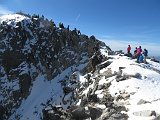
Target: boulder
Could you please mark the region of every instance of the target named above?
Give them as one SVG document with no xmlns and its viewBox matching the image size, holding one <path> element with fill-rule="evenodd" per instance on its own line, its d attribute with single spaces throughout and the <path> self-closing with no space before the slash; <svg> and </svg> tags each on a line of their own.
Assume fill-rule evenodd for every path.
<svg viewBox="0 0 160 120">
<path fill-rule="evenodd" d="M 160 115 L 158 116 L 154 119 L 152 120 L 160 120 Z"/>
<path fill-rule="evenodd" d="M 155 116 L 156 118 L 156 112 L 151 110 L 144 110 L 142 111 L 138 111 L 133 113 L 133 115 L 138 116 L 147 117 L 151 116 Z"/>
<path fill-rule="evenodd" d="M 98 99 L 97 94 L 92 94 L 88 96 L 88 101 L 91 102 L 95 102 L 95 103 L 99 101 L 99 97 Z"/>
<path fill-rule="evenodd" d="M 73 88 L 67 86 L 63 88 L 63 91 L 65 95 L 66 95 L 74 90 L 73 89 Z"/>
<path fill-rule="evenodd" d="M 71 114 L 73 119 L 80 120 L 85 119 L 90 117 L 89 112 L 84 108 L 86 107 L 79 107 L 75 109 L 71 112 Z"/>
<path fill-rule="evenodd" d="M 29 89 L 31 85 L 31 78 L 28 74 L 24 74 L 19 77 L 20 81 L 19 79 L 20 89 L 22 97 L 27 97 L 29 93 Z"/>
<path fill-rule="evenodd" d="M 91 119 L 94 120 L 97 118 L 99 118 L 102 114 L 102 109 L 89 106 L 88 109 L 89 107 L 90 115 Z"/>
<path fill-rule="evenodd" d="M 141 99 L 140 99 L 138 103 L 136 104 L 139 105 L 149 103 L 151 102 Z"/>
<path fill-rule="evenodd" d="M 1 105 L 0 106 L 0 120 L 3 120 L 5 117 L 4 116 L 6 113 L 7 112 L 5 107 Z"/>
</svg>

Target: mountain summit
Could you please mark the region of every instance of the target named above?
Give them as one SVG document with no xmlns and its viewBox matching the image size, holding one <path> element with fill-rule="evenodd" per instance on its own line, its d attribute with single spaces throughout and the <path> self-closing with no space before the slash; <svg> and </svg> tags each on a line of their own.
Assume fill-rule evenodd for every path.
<svg viewBox="0 0 160 120">
<path fill-rule="evenodd" d="M 81 34 L 79 30 L 75 29 L 70 31 L 69 27 L 65 28 L 62 22 L 58 28 L 53 21 L 44 18 L 44 16 L 34 15 L 32 16 L 20 13 L 18 14 L 7 15 L 0 17 L 0 79 L 0 120 L 51 120 L 119 120 L 139 120 L 153 120 L 151 119 L 157 120 L 160 118 L 160 114 L 158 106 L 160 106 L 160 94 L 158 94 L 160 87 L 160 64 L 149 59 L 147 59 L 147 64 L 141 63 L 136 63 L 136 60 L 125 56 L 122 51 L 116 52 L 112 51 L 104 42 L 98 40 L 93 36 L 88 37 L 87 35 Z M 100 61 L 98 65 L 93 66 L 94 61 L 93 60 L 98 54 L 101 54 L 101 59 L 97 59 Z"/>
<path fill-rule="evenodd" d="M 1 98 L 0 96 L 1 106 L 1 110 L 0 114 L 2 119 L 8 119 L 10 115 L 14 116 L 17 120 L 22 116 L 17 112 L 17 108 L 20 109 L 23 104 L 24 104 L 32 109 L 26 109 L 22 108 L 23 113 L 27 113 L 23 111 L 30 111 L 34 112 L 36 105 L 42 113 L 43 106 L 40 104 L 45 104 L 52 99 L 53 104 L 60 104 L 60 95 L 61 97 L 63 92 L 60 85 L 54 84 L 60 81 L 65 80 L 69 77 L 69 75 L 75 71 L 80 71 L 83 73 L 91 71 L 91 67 L 85 67 L 88 66 L 89 59 L 94 53 L 93 48 L 96 43 L 99 47 L 103 47 L 107 50 L 111 49 L 102 42 L 98 40 L 93 36 L 89 37 L 87 35 L 81 34 L 79 30 L 76 29 L 72 30 L 64 27 L 63 23 L 61 23 L 58 28 L 53 21 L 47 19 L 43 16 L 35 15 L 32 16 L 21 13 L 18 14 L 5 15 L 0 17 L 0 50 L 1 72 L 0 76 L 1 78 L 0 86 Z M 27 102 L 27 101 L 32 95 L 32 100 Z M 32 101 L 40 100 L 38 103 Z M 35 84 L 41 81 L 41 86 L 40 83 Z M 67 103 L 66 107 L 69 105 Z"/>
</svg>

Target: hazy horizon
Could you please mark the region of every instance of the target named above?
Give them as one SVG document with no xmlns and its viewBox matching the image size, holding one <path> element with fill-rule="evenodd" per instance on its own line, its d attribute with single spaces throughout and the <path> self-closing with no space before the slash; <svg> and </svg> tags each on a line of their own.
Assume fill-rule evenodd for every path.
<svg viewBox="0 0 160 120">
<path fill-rule="evenodd" d="M 148 55 L 152 57 L 155 56 L 153 57 L 158 57 L 160 56 L 159 52 L 160 53 L 159 45 L 151 43 L 138 42 L 132 41 L 115 40 L 110 40 L 100 39 L 100 38 L 98 39 L 106 43 L 106 45 L 110 47 L 111 49 L 115 51 L 119 50 L 123 50 L 124 53 L 127 53 L 127 48 L 129 44 L 131 47 L 131 53 L 133 53 L 136 47 L 137 47 L 141 46 L 142 48 L 142 50 L 147 49 L 148 51 Z"/>
</svg>

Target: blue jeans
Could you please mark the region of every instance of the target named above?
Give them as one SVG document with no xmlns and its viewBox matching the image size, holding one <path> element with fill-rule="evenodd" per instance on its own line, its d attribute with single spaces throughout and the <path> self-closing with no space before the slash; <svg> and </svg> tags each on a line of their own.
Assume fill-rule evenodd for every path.
<svg viewBox="0 0 160 120">
<path fill-rule="evenodd" d="M 139 59 L 140 55 L 138 53 L 137 55 L 137 63 L 139 63 Z"/>
</svg>

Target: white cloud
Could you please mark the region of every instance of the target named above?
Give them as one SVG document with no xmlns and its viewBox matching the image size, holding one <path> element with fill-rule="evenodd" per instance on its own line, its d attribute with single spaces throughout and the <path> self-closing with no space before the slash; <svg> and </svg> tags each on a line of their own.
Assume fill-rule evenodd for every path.
<svg viewBox="0 0 160 120">
<path fill-rule="evenodd" d="M 104 40 L 106 39 L 100 39 L 105 42 L 107 46 L 108 45 L 112 50 L 124 50 L 122 51 L 127 52 L 127 49 L 128 45 L 131 45 L 132 48 L 131 53 L 132 51 L 132 54 L 135 49 L 135 47 L 143 46 L 142 47 L 142 49 L 146 48 L 148 51 L 150 56 L 160 56 L 160 44 L 156 43 L 139 42 L 135 41 L 131 41 L 115 40 L 112 39 L 108 40 L 110 39 Z"/>
<path fill-rule="evenodd" d="M 7 8 L 0 5 L 0 15 L 10 14 L 13 13 L 13 12 L 7 9 Z"/>
<path fill-rule="evenodd" d="M 78 21 L 81 15 L 79 13 L 76 18 L 76 23 Z"/>
</svg>

